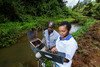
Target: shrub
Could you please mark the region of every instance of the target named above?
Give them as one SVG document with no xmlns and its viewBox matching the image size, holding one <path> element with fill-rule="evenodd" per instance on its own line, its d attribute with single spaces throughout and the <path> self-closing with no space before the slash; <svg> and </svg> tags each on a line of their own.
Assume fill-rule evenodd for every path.
<svg viewBox="0 0 100 67">
<path fill-rule="evenodd" d="M 97 19 L 100 19 L 100 3 L 96 3 L 98 4 L 95 4 L 92 10 L 93 10 L 93 15 L 92 16 Z"/>
</svg>

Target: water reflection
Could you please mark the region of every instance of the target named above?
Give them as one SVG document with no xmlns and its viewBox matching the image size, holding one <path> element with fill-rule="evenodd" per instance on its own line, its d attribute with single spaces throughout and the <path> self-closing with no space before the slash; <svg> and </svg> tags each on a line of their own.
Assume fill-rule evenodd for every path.
<svg viewBox="0 0 100 67">
<path fill-rule="evenodd" d="M 78 24 L 71 24 L 72 27 L 71 28 L 70 32 L 71 34 L 77 31 L 80 27 Z"/>
</svg>

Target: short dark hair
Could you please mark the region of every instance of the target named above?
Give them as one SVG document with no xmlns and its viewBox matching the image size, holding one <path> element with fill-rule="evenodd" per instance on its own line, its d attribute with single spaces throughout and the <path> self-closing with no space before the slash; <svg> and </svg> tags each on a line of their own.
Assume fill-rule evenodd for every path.
<svg viewBox="0 0 100 67">
<path fill-rule="evenodd" d="M 66 28 L 68 29 L 69 32 L 71 28 L 71 24 L 69 22 L 65 21 L 62 22 L 58 25 L 61 26 L 65 26 L 66 24 Z"/>
<path fill-rule="evenodd" d="M 55 26 L 54 22 L 50 21 L 48 23 L 48 27 L 53 27 L 51 28 L 55 27 Z"/>
</svg>

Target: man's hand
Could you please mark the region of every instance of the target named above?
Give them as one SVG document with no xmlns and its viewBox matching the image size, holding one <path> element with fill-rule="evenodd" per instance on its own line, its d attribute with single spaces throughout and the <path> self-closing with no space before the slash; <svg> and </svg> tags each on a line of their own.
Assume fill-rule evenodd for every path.
<svg viewBox="0 0 100 67">
<path fill-rule="evenodd" d="M 52 53 L 56 53 L 57 52 L 57 48 L 55 47 L 54 46 L 51 50 Z"/>
<path fill-rule="evenodd" d="M 64 62 L 68 63 L 70 61 L 68 59 L 64 58 Z"/>
</svg>

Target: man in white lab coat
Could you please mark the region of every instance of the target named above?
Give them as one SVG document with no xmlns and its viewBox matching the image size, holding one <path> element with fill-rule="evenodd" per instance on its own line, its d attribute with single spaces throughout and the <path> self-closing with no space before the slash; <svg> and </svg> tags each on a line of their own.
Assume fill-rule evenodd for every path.
<svg viewBox="0 0 100 67">
<path fill-rule="evenodd" d="M 77 42 L 75 40 L 71 34 L 69 34 L 69 32 L 71 28 L 71 23 L 70 25 L 69 23 L 65 21 L 61 23 L 59 27 L 59 31 L 60 37 L 59 36 L 56 42 L 56 47 L 55 47 L 50 50 L 54 53 L 58 51 L 58 52 L 62 52 L 66 54 L 64 61 L 64 63 L 63 64 L 57 63 L 56 62 L 56 67 L 71 67 L 72 61 L 72 59 L 75 53 L 78 48 Z"/>
</svg>

